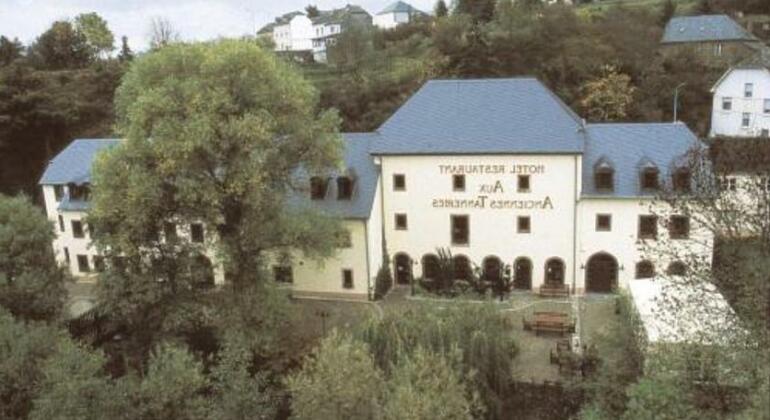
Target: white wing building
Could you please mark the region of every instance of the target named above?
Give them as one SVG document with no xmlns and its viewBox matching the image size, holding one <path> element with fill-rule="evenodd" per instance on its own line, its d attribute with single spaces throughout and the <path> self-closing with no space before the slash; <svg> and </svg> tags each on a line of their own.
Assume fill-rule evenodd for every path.
<svg viewBox="0 0 770 420">
<path fill-rule="evenodd" d="M 693 147 L 699 147 L 699 140 L 683 123 L 639 124 L 587 124 L 541 83 L 533 78 L 477 80 L 432 80 L 423 86 L 375 132 L 345 135 L 345 171 L 330 178 L 309 177 L 303 202 L 340 217 L 351 233 L 351 243 L 326 262 L 315 262 L 297 253 L 290 263 L 272 266 L 277 281 L 290 283 L 296 295 L 367 299 L 386 253 L 397 284 L 408 284 L 415 278 L 435 275 L 438 248 L 452 251 L 456 279 L 468 277 L 474 264 L 480 266 L 482 276 L 492 281 L 509 267 L 515 288 L 536 291 L 546 288 L 566 293 L 603 292 L 626 287 L 633 278 L 651 278 L 659 272 L 680 273 L 687 269 L 684 262 L 651 258 L 644 249 L 661 244 L 685 247 L 710 259 L 713 239 L 684 215 L 669 215 L 653 200 L 661 188 L 690 189 L 689 173 L 681 158 Z M 94 266 L 99 257 L 87 247 L 88 237 L 74 237 L 70 224 L 87 210 L 86 199 L 73 210 L 66 191 L 87 186 L 92 156 L 117 141 L 77 140 L 55 158 L 41 180 L 50 220 L 65 219 L 54 244 L 61 263 L 69 265 L 74 275 L 88 274 L 80 260 L 87 259 Z M 55 190 L 64 190 L 57 202 Z"/>
<path fill-rule="evenodd" d="M 411 5 L 400 0 L 389 5 L 373 17 L 373 24 L 382 29 L 391 29 L 403 24 L 408 23 L 421 16 L 427 16 L 425 13 L 415 8 Z"/>
<path fill-rule="evenodd" d="M 712 89 L 713 99 L 710 136 L 743 137 L 770 137 L 770 48 L 764 48 L 754 56 L 730 68 L 716 83 Z"/>
</svg>

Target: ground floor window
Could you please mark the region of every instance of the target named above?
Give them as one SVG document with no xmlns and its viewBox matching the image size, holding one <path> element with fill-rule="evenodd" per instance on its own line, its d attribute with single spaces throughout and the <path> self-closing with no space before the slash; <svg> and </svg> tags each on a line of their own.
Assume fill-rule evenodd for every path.
<svg viewBox="0 0 770 420">
<path fill-rule="evenodd" d="M 471 269 L 470 262 L 468 258 L 462 255 L 457 255 L 453 257 L 454 278 L 457 280 L 463 280 L 468 281 L 471 277 Z"/>
<path fill-rule="evenodd" d="M 483 264 L 483 272 L 484 280 L 494 282 L 499 282 L 502 278 L 502 262 L 498 257 L 494 256 L 489 256 L 484 259 Z"/>
<path fill-rule="evenodd" d="M 667 269 L 667 274 L 671 276 L 682 276 L 686 275 L 687 269 L 684 263 L 680 261 L 675 261 L 670 263 Z"/>
<path fill-rule="evenodd" d="M 105 266 L 104 259 L 102 256 L 94 256 L 93 262 L 95 271 L 99 272 L 103 272 L 105 270 Z"/>
<path fill-rule="evenodd" d="M 434 279 L 438 278 L 439 272 L 439 268 L 440 262 L 438 256 L 431 254 L 427 254 L 422 257 L 422 274 L 423 278 L 428 279 Z"/>
<path fill-rule="evenodd" d="M 88 257 L 87 255 L 77 255 L 77 262 L 79 271 L 85 273 L 90 272 L 90 267 Z"/>
<path fill-rule="evenodd" d="M 518 289 L 522 289 L 526 290 L 531 289 L 532 285 L 532 261 L 525 257 L 522 257 L 517 259 L 514 263 L 514 288 Z"/>
<path fill-rule="evenodd" d="M 345 269 L 342 271 L 343 279 L 343 288 L 347 289 L 351 289 L 355 286 L 354 285 L 353 271 L 349 269 Z"/>
<path fill-rule="evenodd" d="M 195 223 L 190 225 L 191 237 L 192 242 L 197 243 L 204 243 L 204 233 L 203 224 Z"/>
<path fill-rule="evenodd" d="M 653 263 L 649 261 L 645 260 L 637 263 L 636 266 L 636 279 L 650 278 L 654 277 L 655 271 Z"/>
<path fill-rule="evenodd" d="M 273 266 L 273 270 L 274 280 L 279 283 L 293 283 L 293 271 L 291 266 Z"/>
</svg>

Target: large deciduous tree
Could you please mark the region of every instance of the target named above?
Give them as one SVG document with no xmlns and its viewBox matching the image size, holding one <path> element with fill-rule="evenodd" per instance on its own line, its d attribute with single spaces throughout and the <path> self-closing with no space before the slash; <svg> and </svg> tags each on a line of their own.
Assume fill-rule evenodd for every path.
<svg viewBox="0 0 770 420">
<path fill-rule="evenodd" d="M 629 76 L 618 72 L 616 68 L 611 66 L 607 66 L 602 69 L 603 74 L 595 79 L 587 82 L 582 87 L 583 95 L 580 102 L 586 113 L 589 118 L 594 121 L 615 121 L 624 119 L 628 114 L 628 110 L 633 100 L 633 96 L 636 89 L 632 84 Z"/>
<path fill-rule="evenodd" d="M 54 238 L 53 227 L 42 212 L 23 197 L 12 198 L 0 195 L 0 304 L 16 316 L 24 319 L 41 320 L 50 320 L 58 317 L 62 310 L 67 292 L 64 285 L 67 278 L 64 272 L 56 262 L 51 244 Z"/>
<path fill-rule="evenodd" d="M 82 34 L 90 50 L 93 57 L 105 57 L 114 50 L 114 36 L 108 27 L 107 23 L 102 17 L 97 14 L 92 12 L 78 15 L 74 20 L 74 24 L 75 30 Z"/>
<path fill-rule="evenodd" d="M 88 43 L 86 36 L 75 28 L 72 23 L 65 21 L 57 21 L 52 24 L 51 28 L 38 37 L 30 49 L 30 56 L 39 68 L 54 70 L 80 68 L 84 67 L 92 61 L 93 57 L 92 50 Z"/>
<path fill-rule="evenodd" d="M 0 36 L 0 67 L 5 66 L 9 64 L 15 60 L 21 57 L 24 48 L 20 41 L 16 37 L 12 40 L 4 36 Z"/>
</svg>

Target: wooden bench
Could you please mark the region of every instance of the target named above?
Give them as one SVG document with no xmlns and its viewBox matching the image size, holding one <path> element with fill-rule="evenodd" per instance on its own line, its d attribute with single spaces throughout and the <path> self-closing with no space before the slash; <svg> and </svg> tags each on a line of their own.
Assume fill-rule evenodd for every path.
<svg viewBox="0 0 770 420">
<path fill-rule="evenodd" d="M 570 293 L 567 285 L 541 285 L 538 291 L 539 296 L 544 297 L 568 297 Z"/>
<path fill-rule="evenodd" d="M 568 314 L 560 312 L 535 312 L 533 318 L 530 320 L 523 318 L 524 330 L 534 330 L 537 336 L 541 331 L 550 332 L 556 332 L 563 335 L 565 333 L 571 333 L 575 331 L 575 321 L 570 319 Z"/>
</svg>

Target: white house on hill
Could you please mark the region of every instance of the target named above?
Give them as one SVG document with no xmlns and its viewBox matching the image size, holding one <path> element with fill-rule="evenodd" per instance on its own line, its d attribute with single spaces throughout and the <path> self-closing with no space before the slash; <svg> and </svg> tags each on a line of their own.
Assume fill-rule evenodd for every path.
<svg viewBox="0 0 770 420">
<path fill-rule="evenodd" d="M 716 83 L 712 89 L 713 101 L 710 136 L 747 137 L 770 137 L 770 48 L 763 48 L 755 55 L 730 68 Z"/>
<path fill-rule="evenodd" d="M 407 3 L 400 1 L 391 4 L 374 16 L 373 21 L 374 25 L 382 29 L 391 29 L 396 27 L 401 24 L 408 23 L 420 16 L 425 16 L 426 14 Z"/>
</svg>

